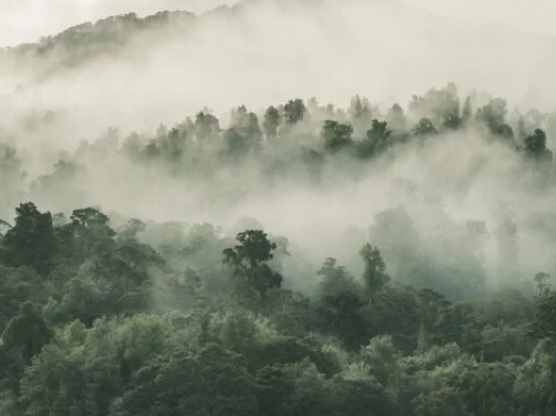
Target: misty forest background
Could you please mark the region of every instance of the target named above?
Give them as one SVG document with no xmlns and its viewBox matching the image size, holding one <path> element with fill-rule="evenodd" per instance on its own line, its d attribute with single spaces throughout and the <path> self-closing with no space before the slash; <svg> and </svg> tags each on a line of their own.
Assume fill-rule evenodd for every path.
<svg viewBox="0 0 556 416">
<path fill-rule="evenodd" d="M 298 415 L 540 416 L 556 414 L 556 294 L 550 285 L 556 269 L 556 171 L 550 146 L 556 131 L 556 113 L 514 109 L 503 99 L 483 93 L 459 94 L 455 83 L 410 97 L 407 105 L 382 106 L 355 95 L 346 109 L 294 97 L 260 111 L 239 106 L 222 118 L 206 108 L 171 126 L 161 125 L 155 133 L 112 130 L 69 151 L 19 145 L 21 138 L 54 127 L 65 115 L 55 110 L 30 111 L 17 121 L 17 128 L 0 130 L 0 375 L 0 414 L 5 415 L 47 416 Z M 142 28 L 190 15 L 164 13 L 144 19 L 129 15 L 80 26 L 33 44 L 3 50 L 4 56 L 33 60 L 83 45 L 79 53 L 48 62 L 39 78 L 48 77 L 53 64 L 72 67 L 122 38 L 121 27 Z M 161 220 L 167 203 L 185 207 L 174 220 Z M 195 222 L 205 211 L 228 224 Z M 241 214 L 246 206 L 259 206 L 263 219 Z M 155 206 L 137 212 L 132 205 Z M 143 218 L 132 213 L 151 212 Z"/>
</svg>

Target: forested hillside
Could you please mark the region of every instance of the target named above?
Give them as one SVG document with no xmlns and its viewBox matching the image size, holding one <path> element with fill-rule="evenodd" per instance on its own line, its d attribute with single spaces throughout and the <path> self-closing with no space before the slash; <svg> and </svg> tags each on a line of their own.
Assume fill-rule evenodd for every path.
<svg viewBox="0 0 556 416">
<path fill-rule="evenodd" d="M 42 69 L 39 73 L 40 78 L 51 76 L 57 71 L 86 64 L 104 57 L 116 58 L 132 40 L 145 34 L 162 36 L 167 34 L 165 30 L 181 31 L 182 35 L 187 35 L 187 31 L 195 22 L 195 15 L 187 12 L 170 12 L 166 11 L 142 18 L 138 17 L 135 13 L 105 18 L 94 23 L 88 22 L 70 28 L 54 36 L 42 37 L 38 43 L 25 44 L 0 50 L 0 59 L 5 62 L 10 61 L 14 67 L 25 67 L 36 66 Z"/>
<path fill-rule="evenodd" d="M 1 148 L 2 223 L 0 242 L 0 353 L 1 415 L 151 415 L 408 415 L 431 416 L 555 415 L 556 409 L 556 296 L 551 288 L 556 237 L 553 209 L 555 180 L 549 137 L 556 132 L 556 116 L 535 111 L 510 112 L 506 100 L 476 94 L 460 97 L 454 84 L 413 97 L 406 107 L 396 104 L 384 110 L 357 96 L 347 109 L 319 105 L 315 100 L 293 99 L 258 113 L 241 106 L 233 110 L 226 124 L 206 109 L 170 127 L 161 125 L 156 134 L 111 131 L 96 141 L 55 156 L 42 149 L 32 149 L 52 165 L 34 164 L 33 154 L 7 141 Z M 246 205 L 261 205 L 264 219 L 245 218 L 231 227 L 191 220 L 189 194 L 195 202 L 196 218 L 241 213 Z M 136 218 L 134 204 L 156 206 L 148 218 Z M 160 220 L 167 204 L 184 210 L 167 221 Z M 318 217 L 322 228 L 307 232 L 303 225 Z M 301 228 L 293 237 L 267 230 L 273 229 Z M 319 194 L 328 195 L 322 206 L 309 200 Z M 56 122 L 54 112 L 35 123 Z M 304 206 L 291 193 L 300 192 Z M 342 209 L 336 217 L 324 213 Z M 333 226 L 342 233 L 324 232 Z"/>
</svg>

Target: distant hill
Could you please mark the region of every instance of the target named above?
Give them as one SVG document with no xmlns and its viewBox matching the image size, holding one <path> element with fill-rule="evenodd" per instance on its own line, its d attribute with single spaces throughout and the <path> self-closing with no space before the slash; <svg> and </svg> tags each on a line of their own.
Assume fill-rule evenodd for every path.
<svg viewBox="0 0 556 416">
<path fill-rule="evenodd" d="M 4 114 L 37 109 L 62 109 L 89 122 L 93 113 L 99 125 L 136 127 L 140 120 L 146 127 L 161 121 L 169 122 L 206 106 L 218 113 L 240 102 L 251 108 L 262 108 L 272 101 L 280 102 L 297 97 L 315 97 L 328 102 L 346 102 L 356 93 L 371 97 L 380 104 L 405 100 L 409 94 L 453 81 L 464 91 L 475 89 L 506 97 L 521 106 L 552 107 L 556 82 L 552 75 L 556 70 L 555 41 L 552 37 L 523 33 L 507 28 L 469 24 L 394 0 L 244 0 L 232 6 L 223 6 L 198 15 L 185 11 L 163 11 L 145 18 L 133 13 L 105 18 L 94 23 L 83 23 L 34 43 L 0 49 L 0 103 L 4 96 Z"/>
<path fill-rule="evenodd" d="M 32 64 L 38 60 L 47 62 L 53 60 L 51 64 L 57 67 L 70 67 L 77 66 L 90 59 L 108 54 L 115 55 L 133 39 L 143 33 L 161 31 L 169 28 L 187 31 L 196 22 L 195 14 L 183 11 L 164 11 L 153 15 L 141 18 L 134 13 L 109 17 L 93 23 L 89 22 L 74 26 L 56 35 L 43 37 L 36 43 L 24 44 L 14 47 L 0 49 L 0 56 L 5 60 L 14 61 L 16 65 Z"/>
<path fill-rule="evenodd" d="M 32 68 L 36 78 L 44 78 L 60 69 L 77 67 L 92 60 L 105 57 L 117 57 L 131 41 L 141 39 L 140 50 L 145 51 L 151 46 L 164 42 L 168 35 L 186 36 L 196 28 L 202 29 L 206 26 L 205 21 L 215 17 L 226 18 L 226 23 L 235 28 L 241 28 L 243 19 L 251 23 L 257 14 L 250 15 L 249 11 L 269 6 L 284 10 L 298 9 L 309 13 L 320 8 L 337 8 L 340 14 L 349 10 L 355 2 L 335 2 L 335 0 L 244 0 L 232 6 L 222 6 L 199 15 L 186 11 L 162 11 L 150 16 L 140 17 L 135 13 L 131 13 L 104 18 L 95 23 L 87 22 L 69 28 L 57 34 L 41 38 L 38 42 L 23 44 L 13 47 L 0 48 L 0 68 L 19 71 Z M 458 27 L 462 33 L 470 31 L 459 22 L 395 0 L 369 0 L 367 4 L 372 4 L 381 9 L 388 9 L 387 15 L 399 21 L 400 31 L 404 31 L 407 25 L 413 26 L 415 22 L 425 22 L 422 27 L 435 33 L 431 39 L 431 47 L 435 49 L 434 42 L 443 42 L 442 33 Z M 503 28 L 479 26 L 470 30 L 474 39 L 484 39 L 486 47 L 494 42 L 506 44 L 515 43 L 515 47 L 522 47 L 529 43 L 537 45 L 545 43 L 546 38 L 527 34 L 508 32 Z M 468 42 L 469 39 L 460 38 L 456 42 Z M 161 36 L 140 36 L 157 34 Z M 37 75 L 37 67 L 41 68 Z"/>
</svg>

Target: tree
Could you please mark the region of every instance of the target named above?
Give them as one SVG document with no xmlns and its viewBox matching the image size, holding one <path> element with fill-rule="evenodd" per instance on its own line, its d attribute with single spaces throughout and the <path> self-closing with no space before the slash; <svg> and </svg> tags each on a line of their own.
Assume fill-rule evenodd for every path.
<svg viewBox="0 0 556 416">
<path fill-rule="evenodd" d="M 284 106 L 284 113 L 286 123 L 292 125 L 299 123 L 304 117 L 307 111 L 303 100 L 299 99 L 291 100 Z"/>
<path fill-rule="evenodd" d="M 511 127 L 505 123 L 505 118 L 507 114 L 507 102 L 501 98 L 491 99 L 489 103 L 477 110 L 476 117 L 477 121 L 484 124 L 488 129 L 491 134 L 513 142 L 513 131 Z"/>
<path fill-rule="evenodd" d="M 345 270 L 342 266 L 337 266 L 334 258 L 328 258 L 324 263 L 318 273 L 322 278 L 319 289 L 319 295 L 315 310 L 315 317 L 318 328 L 325 333 L 338 337 L 349 350 L 356 349 L 368 341 L 367 327 L 363 310 L 365 303 L 362 293 L 362 288 Z"/>
<path fill-rule="evenodd" d="M 467 96 L 465 100 L 464 105 L 462 110 L 462 114 L 461 118 L 462 124 L 466 124 L 471 120 L 472 114 L 471 101 L 471 97 Z"/>
<path fill-rule="evenodd" d="M 241 106 L 232 112 L 232 118 L 230 128 L 224 132 L 223 137 L 228 149 L 229 154 L 238 155 L 243 155 L 250 151 L 251 151 L 260 147 L 262 136 L 262 132 L 259 126 L 257 116 L 251 112 L 247 112 L 246 106 Z"/>
<path fill-rule="evenodd" d="M 366 120 L 371 118 L 372 114 L 368 101 L 366 99 L 362 99 L 357 95 L 351 99 L 350 106 L 348 113 L 351 121 L 355 122 L 359 120 Z"/>
<path fill-rule="evenodd" d="M 366 140 L 359 143 L 359 153 L 361 157 L 366 158 L 377 156 L 389 148 L 392 144 L 390 137 L 392 131 L 387 128 L 387 121 L 380 122 L 376 119 L 372 121 L 372 127 L 367 132 L 366 136 L 367 136 Z"/>
<path fill-rule="evenodd" d="M 183 350 L 155 357 L 134 374 L 130 387 L 120 400 L 115 402 L 113 416 L 122 415 L 150 416 L 157 415 L 177 416 L 186 415 L 202 416 L 207 415 L 221 416 L 236 415 L 255 416 L 259 414 L 255 382 L 245 368 L 245 360 L 240 356 L 215 345 L 210 345 L 196 353 Z"/>
<path fill-rule="evenodd" d="M 355 136 L 364 135 L 373 118 L 373 114 L 378 113 L 377 108 L 372 108 L 368 100 L 360 97 L 356 96 L 351 99 L 350 106 L 347 112 L 347 117 L 349 124 L 353 127 Z"/>
<path fill-rule="evenodd" d="M 241 134 L 234 128 L 231 128 L 224 131 L 223 135 L 223 139 L 226 145 L 228 153 L 231 155 L 245 155 L 252 147 L 249 142 L 248 138 Z"/>
<path fill-rule="evenodd" d="M 280 287 L 283 279 L 279 273 L 273 271 L 266 263 L 273 258 L 273 252 L 276 248 L 276 244 L 270 241 L 265 233 L 261 230 L 248 230 L 237 235 L 236 239 L 241 243 L 233 248 L 228 248 L 223 251 L 224 257 L 224 263 L 231 265 L 233 268 L 233 275 L 236 280 L 236 290 L 241 298 L 247 299 L 253 297 L 248 293 L 253 291 L 260 299 L 264 299 L 268 291 L 271 289 Z"/>
<path fill-rule="evenodd" d="M 185 130 L 177 128 L 172 128 L 169 132 L 167 131 L 164 133 L 160 132 L 160 136 L 146 148 L 147 153 L 151 156 L 160 156 L 170 162 L 178 162 L 184 155 L 187 143 L 187 133 Z"/>
<path fill-rule="evenodd" d="M 406 130 L 406 118 L 403 110 L 401 106 L 396 103 L 389 110 L 386 117 L 386 121 L 389 126 L 394 130 L 398 132 Z"/>
<path fill-rule="evenodd" d="M 552 160 L 552 152 L 546 147 L 547 139 L 546 134 L 543 130 L 539 129 L 535 129 L 534 133 L 530 135 L 525 138 L 525 151 L 527 155 L 538 160 Z"/>
<path fill-rule="evenodd" d="M 21 383 L 21 394 L 20 401 L 26 413 L 41 416 L 57 414 L 90 416 L 101 415 L 113 415 L 110 410 L 113 403 L 127 391 L 131 390 L 130 384 L 138 372 L 154 359 L 159 358 L 163 360 L 171 355 L 173 351 L 169 344 L 176 340 L 178 329 L 169 323 L 167 318 L 154 315 L 139 315 L 128 319 L 98 319 L 92 328 L 86 329 L 83 324 L 77 321 L 58 329 L 52 341 L 44 347 L 28 367 Z"/>
<path fill-rule="evenodd" d="M 279 111 L 274 106 L 270 106 L 266 111 L 264 116 L 263 127 L 267 138 L 272 138 L 276 137 L 279 126 L 282 118 Z"/>
<path fill-rule="evenodd" d="M 142 221 L 138 219 L 130 219 L 125 225 L 118 229 L 117 236 L 117 240 L 120 245 L 133 245 L 137 244 L 137 235 L 146 231 L 146 224 Z"/>
<path fill-rule="evenodd" d="M 259 125 L 257 116 L 252 112 L 248 112 L 245 106 L 241 106 L 232 113 L 231 127 L 246 138 L 251 147 L 255 147 L 259 145 L 262 138 L 262 132 Z"/>
<path fill-rule="evenodd" d="M 456 129 L 461 125 L 460 110 L 460 105 L 457 88 L 454 83 L 449 83 L 446 87 L 439 89 L 430 89 L 427 93 L 422 96 L 418 96 L 414 95 L 412 100 L 409 105 L 409 111 L 417 118 L 421 118 L 425 117 L 431 119 L 433 123 L 447 129 Z"/>
<path fill-rule="evenodd" d="M 556 342 L 556 292 L 546 288 L 542 289 L 536 299 L 536 312 L 532 327 L 532 333 L 538 338 L 548 338 Z"/>
<path fill-rule="evenodd" d="M 233 248 L 228 248 L 224 250 L 225 262 L 234 265 L 240 265 L 244 267 L 255 267 L 273 258 L 272 250 L 276 249 L 276 245 L 269 240 L 266 233 L 261 230 L 248 230 L 237 234 L 236 239 L 241 243 Z"/>
<path fill-rule="evenodd" d="M 33 268 L 29 266 L 20 267 L 16 269 L 7 268 L 0 266 L 0 330 L 4 329 L 8 321 L 16 315 L 22 303 L 28 301 L 32 301 L 39 305 L 44 305 L 51 293 L 51 275 L 48 280 L 42 276 Z"/>
<path fill-rule="evenodd" d="M 550 279 L 550 275 L 546 273 L 542 272 L 539 272 L 534 275 L 534 280 L 539 297 L 550 292 L 550 285 L 549 283 Z"/>
<path fill-rule="evenodd" d="M 329 120 L 325 120 L 321 134 L 324 140 L 324 145 L 325 149 L 332 153 L 335 153 L 351 145 L 352 141 L 351 136 L 353 132 L 353 129 L 350 125 L 338 123 L 337 121 Z"/>
<path fill-rule="evenodd" d="M 375 294 L 383 288 L 385 284 L 391 280 L 386 270 L 386 265 L 381 256 L 380 252 L 377 247 L 373 247 L 369 244 L 367 244 L 360 250 L 360 254 L 365 264 L 365 268 L 363 274 L 363 280 L 372 300 L 374 298 Z"/>
<path fill-rule="evenodd" d="M 57 250 L 52 221 L 52 216 L 49 212 L 43 213 L 39 212 L 35 204 L 30 202 L 22 204 L 16 209 L 17 215 L 15 222 L 15 226 L 8 231 L 2 241 L 2 247 L 0 253 L 0 258 L 4 264 L 14 267 L 26 266 L 30 266 L 42 274 L 48 274 L 52 267 L 52 259 Z"/>
<path fill-rule="evenodd" d="M 197 114 L 195 121 L 195 130 L 197 138 L 201 140 L 212 139 L 218 136 L 220 132 L 220 128 L 219 121 L 216 117 L 211 114 L 203 112 Z"/>
<path fill-rule="evenodd" d="M 47 344 L 52 336 L 52 332 L 44 320 L 41 314 L 31 302 L 27 301 L 21 305 L 18 312 L 9 322 L 2 334 L 0 348 L 0 378 L 3 382 L 4 386 L 10 388 L 14 391 L 19 391 L 19 382 L 23 376 L 25 368 L 31 364 L 32 358 L 40 352 L 43 346 Z"/>
<path fill-rule="evenodd" d="M 89 207 L 82 209 L 75 209 L 70 217 L 71 222 L 63 226 L 56 230 L 57 240 L 60 246 L 60 254 L 66 257 L 73 262 L 82 262 L 89 257 L 96 255 L 106 254 L 115 249 L 115 239 L 116 233 L 109 225 L 109 219 L 105 214 L 94 208 Z"/>
<path fill-rule="evenodd" d="M 430 119 L 424 117 L 419 120 L 418 124 L 414 127 L 413 132 L 414 136 L 429 136 L 437 134 L 438 132 Z"/>
</svg>

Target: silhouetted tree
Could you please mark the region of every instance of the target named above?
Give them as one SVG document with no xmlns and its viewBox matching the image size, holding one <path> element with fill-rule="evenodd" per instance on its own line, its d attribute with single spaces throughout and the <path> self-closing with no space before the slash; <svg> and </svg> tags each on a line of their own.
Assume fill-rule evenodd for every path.
<svg viewBox="0 0 556 416">
<path fill-rule="evenodd" d="M 17 214 L 14 227 L 8 230 L 2 241 L 2 250 L 0 253 L 1 259 L 5 265 L 17 267 L 27 265 L 32 267 L 42 274 L 46 274 L 52 269 L 52 258 L 57 250 L 52 221 L 52 216 L 49 212 L 43 213 L 39 212 L 35 204 L 28 202 L 20 205 L 16 210 Z"/>
<path fill-rule="evenodd" d="M 224 257 L 224 262 L 232 266 L 234 271 L 234 276 L 236 280 L 236 289 L 239 293 L 241 297 L 248 297 L 252 296 L 247 292 L 254 290 L 262 300 L 270 289 L 280 287 L 283 279 L 279 273 L 273 271 L 266 263 L 273 258 L 273 252 L 276 248 L 276 244 L 272 242 L 268 239 L 267 234 L 260 230 L 248 230 L 238 234 L 236 238 L 240 243 L 233 248 L 228 248 L 223 251 Z"/>
<path fill-rule="evenodd" d="M 437 129 L 434 126 L 431 120 L 427 118 L 421 118 L 418 123 L 414 128 L 412 133 L 416 136 L 429 136 L 434 135 L 438 133 Z"/>
<path fill-rule="evenodd" d="M 21 305 L 18 312 L 8 323 L 1 336 L 0 351 L 0 379 L 4 388 L 9 388 L 15 391 L 19 391 L 19 383 L 24 373 L 26 367 L 31 364 L 32 358 L 41 351 L 42 347 L 48 343 L 53 333 L 46 323 L 41 314 L 31 302 L 27 301 Z"/>
<path fill-rule="evenodd" d="M 369 292 L 372 300 L 374 298 L 375 294 L 383 288 L 385 284 L 391 280 L 386 270 L 386 265 L 381 256 L 380 252 L 377 247 L 373 247 L 369 244 L 367 244 L 360 250 L 360 254 L 363 259 L 365 266 L 363 274 L 363 280 L 366 288 Z"/>
<path fill-rule="evenodd" d="M 218 136 L 220 132 L 220 126 L 219 121 L 216 117 L 211 114 L 203 112 L 197 114 L 195 121 L 195 130 L 197 138 L 202 140 L 214 138 Z"/>
<path fill-rule="evenodd" d="M 364 158 L 367 158 L 379 155 L 389 148 L 392 144 L 390 137 L 392 133 L 387 127 L 386 121 L 380 122 L 377 120 L 373 120 L 371 129 L 367 131 L 367 138 L 358 144 L 359 150 L 359 155 Z"/>
<path fill-rule="evenodd" d="M 264 117 L 263 126 L 266 136 L 270 138 L 276 137 L 278 129 L 280 125 L 282 117 L 281 116 L 279 110 L 274 107 L 275 106 L 270 106 L 266 111 Z"/>
<path fill-rule="evenodd" d="M 324 140 L 324 146 L 327 151 L 334 153 L 339 151 L 351 145 L 352 141 L 351 136 L 353 132 L 353 129 L 350 125 L 342 124 L 332 120 L 325 120 L 321 134 Z"/>
<path fill-rule="evenodd" d="M 535 129 L 533 134 L 525 138 L 525 150 L 527 155 L 539 160 L 552 160 L 552 153 L 546 146 L 547 139 L 544 131 L 540 129 Z"/>
<path fill-rule="evenodd" d="M 303 100 L 299 99 L 294 99 L 296 100 L 291 100 L 286 103 L 284 107 L 285 119 L 286 123 L 292 125 L 297 123 L 301 121 L 304 117 L 307 111 Z"/>
</svg>

